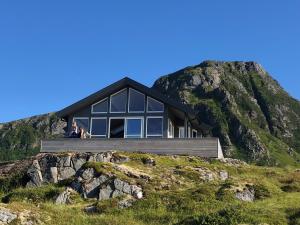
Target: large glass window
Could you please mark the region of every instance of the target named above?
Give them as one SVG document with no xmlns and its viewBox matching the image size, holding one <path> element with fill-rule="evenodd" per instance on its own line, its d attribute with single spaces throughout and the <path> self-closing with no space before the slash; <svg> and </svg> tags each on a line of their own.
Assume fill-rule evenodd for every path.
<svg viewBox="0 0 300 225">
<path fill-rule="evenodd" d="M 111 96 L 110 112 L 117 113 L 117 112 L 121 112 L 125 113 L 126 112 L 127 96 L 127 89 L 124 89 L 117 93 L 112 95 Z"/>
<path fill-rule="evenodd" d="M 85 117 L 74 117 L 74 123 L 75 121 L 78 128 L 82 128 L 86 131 L 90 130 L 89 129 L 89 118 Z"/>
<path fill-rule="evenodd" d="M 96 103 L 92 105 L 92 113 L 107 113 L 108 109 L 108 102 L 107 98 L 103 100 L 100 100 L 102 101 Z"/>
<path fill-rule="evenodd" d="M 129 112 L 144 112 L 145 110 L 145 95 L 135 90 L 130 88 L 129 91 Z"/>
<path fill-rule="evenodd" d="M 142 138 L 143 136 L 143 119 L 137 118 L 127 118 L 126 121 L 126 133 L 125 137 L 130 138 Z"/>
<path fill-rule="evenodd" d="M 152 137 L 150 136 L 156 137 L 154 136 L 162 137 L 163 133 L 163 118 L 161 117 L 147 117 L 147 137 Z"/>
<path fill-rule="evenodd" d="M 150 112 L 163 112 L 164 110 L 164 104 L 150 97 L 148 97 L 147 100 L 147 111 Z"/>
<path fill-rule="evenodd" d="M 100 136 L 105 137 L 107 132 L 107 119 L 105 118 L 92 118 L 91 121 L 91 135 L 94 136 Z"/>
</svg>

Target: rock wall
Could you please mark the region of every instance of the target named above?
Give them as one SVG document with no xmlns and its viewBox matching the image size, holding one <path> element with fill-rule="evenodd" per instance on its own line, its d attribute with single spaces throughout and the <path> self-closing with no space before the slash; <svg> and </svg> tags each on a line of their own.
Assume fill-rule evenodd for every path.
<svg viewBox="0 0 300 225">
<path fill-rule="evenodd" d="M 96 198 L 99 200 L 103 200 L 123 195 L 129 195 L 137 199 L 143 198 L 143 193 L 142 188 L 135 184 L 131 184 L 118 178 L 115 174 L 98 172 L 93 168 L 85 167 L 83 165 L 88 162 L 113 163 L 121 163 L 129 160 L 128 158 L 112 152 L 105 152 L 103 153 L 83 153 L 53 154 L 41 154 L 37 156 L 28 170 L 27 173 L 30 179 L 26 185 L 26 187 L 38 187 L 44 184 L 55 183 L 68 180 L 70 181 L 70 188 L 71 188 L 79 193 L 85 198 Z M 56 200 L 57 203 L 68 202 L 69 200 L 70 190 L 66 189 Z"/>
</svg>

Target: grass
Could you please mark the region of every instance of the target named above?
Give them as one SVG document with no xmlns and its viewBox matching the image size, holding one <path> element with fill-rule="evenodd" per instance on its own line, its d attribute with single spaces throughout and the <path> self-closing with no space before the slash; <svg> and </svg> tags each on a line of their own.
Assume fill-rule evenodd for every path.
<svg viewBox="0 0 300 225">
<path fill-rule="evenodd" d="M 125 224 L 153 225 L 162 224 L 184 225 L 189 224 L 260 224 L 264 223 L 277 225 L 290 224 L 299 224 L 299 210 L 300 195 L 297 188 L 286 191 L 283 187 L 290 185 L 299 186 L 300 178 L 300 172 L 296 172 L 294 168 L 263 167 L 251 165 L 231 166 L 222 163 L 216 160 L 207 161 L 196 157 L 190 157 L 184 156 L 176 157 L 134 153 L 123 153 L 131 159 L 122 165 L 150 174 L 152 179 L 143 183 L 139 180 L 143 185 L 145 197 L 141 200 L 134 202 L 132 207 L 120 210 L 117 206 L 118 198 L 99 202 L 95 200 L 85 200 L 76 195 L 73 205 L 54 205 L 54 199 L 64 188 L 60 185 L 46 185 L 39 188 L 26 189 L 22 188 L 11 189 L 2 195 L 2 201 L 7 202 L 6 207 L 16 210 L 30 210 L 38 214 L 41 221 L 47 224 L 67 225 L 72 224 L 108 224 L 112 225 Z M 192 168 L 201 167 L 216 173 L 221 170 L 229 171 L 230 178 L 226 181 L 215 180 L 210 182 L 203 182 Z M 233 189 L 247 185 L 253 185 L 257 199 L 253 202 L 242 202 L 234 198 Z M 93 168 L 99 173 L 111 173 L 123 178 L 127 176 L 116 170 L 111 163 L 99 163 L 87 162 L 84 167 Z M 84 207 L 96 204 L 98 212 L 90 214 L 84 212 Z M 151 158 L 155 160 L 157 166 L 148 166 L 143 163 L 143 158 Z M 169 184 L 168 189 L 163 185 Z"/>
</svg>

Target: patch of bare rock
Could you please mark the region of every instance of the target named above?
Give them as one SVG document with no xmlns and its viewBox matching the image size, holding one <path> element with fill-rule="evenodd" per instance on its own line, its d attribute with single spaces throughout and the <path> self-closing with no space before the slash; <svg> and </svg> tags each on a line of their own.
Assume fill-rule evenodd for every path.
<svg viewBox="0 0 300 225">
<path fill-rule="evenodd" d="M 0 206 L 0 225 L 4 225 L 9 224 L 13 222 L 17 221 L 17 224 L 24 225 L 30 225 L 37 224 L 41 224 L 41 222 L 38 217 L 39 217 L 37 214 L 32 212 L 28 210 L 19 211 L 15 211 L 8 209 L 3 206 Z"/>
<path fill-rule="evenodd" d="M 112 163 L 114 169 L 115 169 L 130 177 L 146 179 L 150 179 L 150 176 L 137 170 L 122 165 L 118 165 L 118 163 L 127 162 L 129 158 L 113 152 L 105 152 L 101 153 L 83 153 L 79 154 L 75 153 L 61 154 L 42 154 L 34 160 L 27 172 L 27 174 L 30 179 L 26 186 L 29 187 L 38 187 L 44 184 L 51 183 L 57 183 L 61 181 L 70 181 L 70 185 L 56 198 L 56 204 L 72 204 L 72 194 L 75 192 L 79 193 L 84 198 L 92 198 L 100 200 L 104 200 L 124 195 L 128 195 L 135 199 L 141 199 L 143 196 L 143 192 L 142 187 L 122 180 L 115 175 L 108 172 L 104 174 L 98 172 L 93 168 L 86 168 L 82 166 L 86 163 L 91 162 Z"/>
</svg>

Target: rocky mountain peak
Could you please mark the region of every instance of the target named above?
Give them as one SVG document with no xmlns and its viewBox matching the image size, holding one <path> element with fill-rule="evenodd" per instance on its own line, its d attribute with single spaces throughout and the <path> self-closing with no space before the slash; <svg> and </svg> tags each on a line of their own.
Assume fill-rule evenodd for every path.
<svg viewBox="0 0 300 225">
<path fill-rule="evenodd" d="M 200 123 L 208 125 L 212 128 L 208 135 L 220 137 L 227 154 L 231 156 L 237 154 L 248 159 L 257 160 L 261 159 L 266 160 L 271 160 L 273 150 L 275 145 L 280 145 L 282 150 L 283 155 L 290 154 L 288 149 L 292 148 L 300 152 L 300 109 L 299 102 L 288 95 L 278 83 L 266 71 L 259 63 L 251 61 L 247 62 L 237 61 L 228 62 L 207 60 L 195 66 L 190 66 L 171 74 L 161 77 L 154 83 L 153 88 L 158 90 L 168 96 L 191 106 L 197 111 Z M 286 156 L 297 158 L 294 150 L 293 155 Z"/>
</svg>

